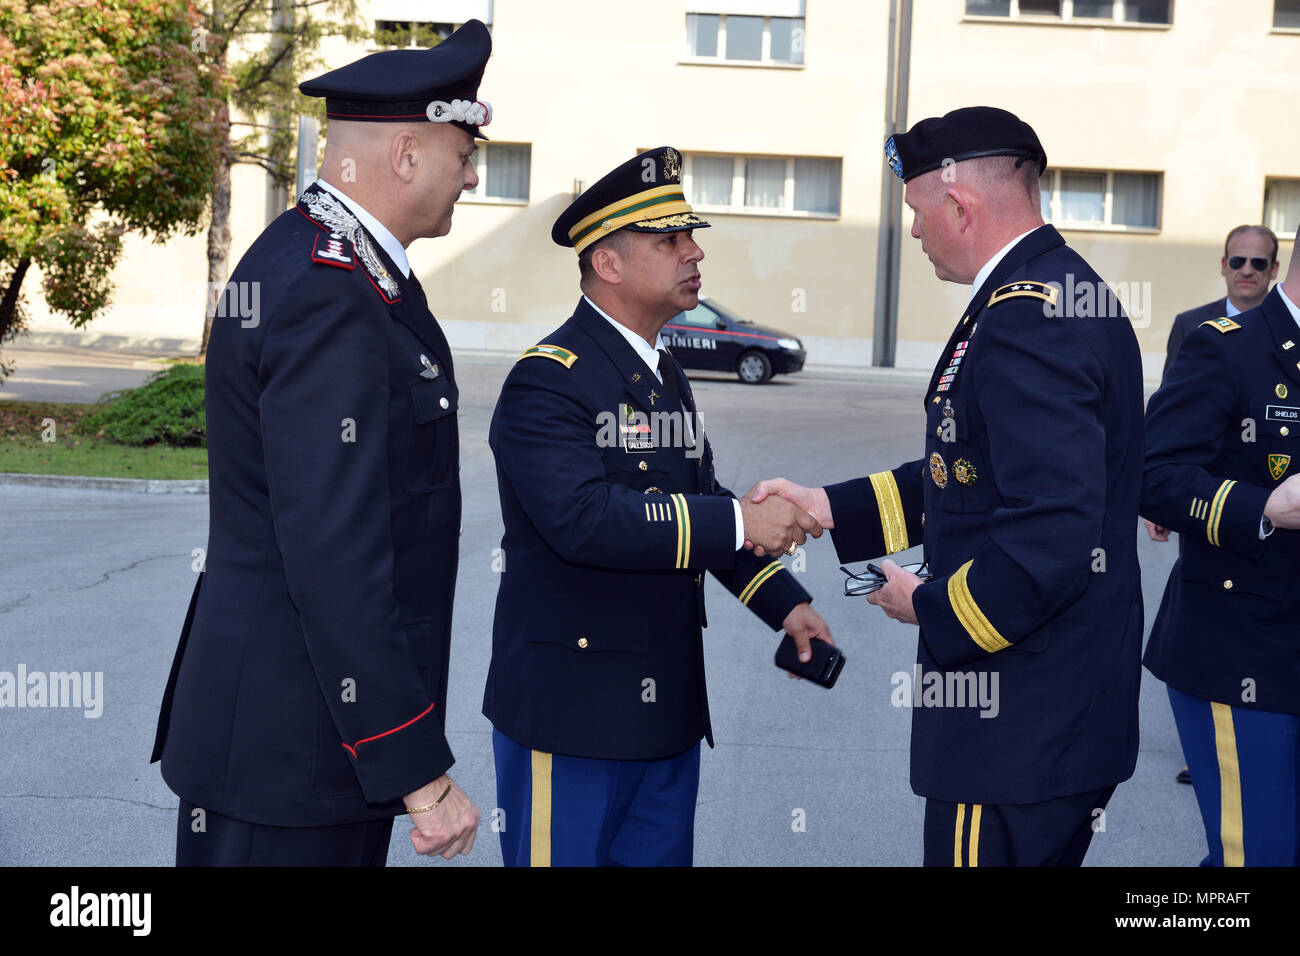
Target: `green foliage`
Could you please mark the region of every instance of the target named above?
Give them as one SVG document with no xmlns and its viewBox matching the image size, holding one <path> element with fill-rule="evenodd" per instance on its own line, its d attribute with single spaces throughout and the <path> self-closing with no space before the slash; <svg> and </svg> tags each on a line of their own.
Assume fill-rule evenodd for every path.
<svg viewBox="0 0 1300 956">
<path fill-rule="evenodd" d="M 0 0 L 0 343 L 11 337 L 24 321 L 20 283 L 29 264 L 41 267 L 47 304 L 79 328 L 108 306 L 113 289 L 111 273 L 121 254 L 123 233 L 134 228 L 159 242 L 178 231 L 192 235 L 200 230 L 217 159 L 220 132 L 212 119 L 225 98 L 230 79 L 219 66 L 203 60 L 191 45 L 200 17 L 187 0 Z"/>
<path fill-rule="evenodd" d="M 231 103 L 245 119 L 230 124 L 250 131 L 230 138 L 232 161 L 262 166 L 280 186 L 293 186 L 296 164 L 297 116 L 309 114 L 324 120 L 324 100 L 301 96 L 296 84 L 323 67 L 317 48 L 324 37 L 336 37 L 358 43 L 369 36 L 355 0 L 210 0 L 205 18 L 208 50 L 224 64 L 229 50 L 232 81 Z"/>
<path fill-rule="evenodd" d="M 82 434 L 105 438 L 121 444 L 140 446 L 162 444 L 177 446 L 206 446 L 204 391 L 204 365 L 177 364 L 150 377 L 141 387 L 109 396 L 76 424 Z"/>
</svg>

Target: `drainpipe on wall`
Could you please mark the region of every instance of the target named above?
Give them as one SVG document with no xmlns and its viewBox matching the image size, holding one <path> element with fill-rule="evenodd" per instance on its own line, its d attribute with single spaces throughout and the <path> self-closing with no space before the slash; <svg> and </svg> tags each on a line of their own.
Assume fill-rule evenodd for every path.
<svg viewBox="0 0 1300 956">
<path fill-rule="evenodd" d="M 882 161 L 882 178 L 880 226 L 878 236 L 877 277 L 873 337 L 872 362 L 873 366 L 894 367 L 896 362 L 899 289 L 899 267 L 902 233 L 902 206 L 903 184 Z M 913 0 L 890 0 L 889 42 L 885 110 L 885 131 L 880 147 L 889 136 L 906 129 L 906 122 L 910 68 L 910 42 Z"/>
</svg>

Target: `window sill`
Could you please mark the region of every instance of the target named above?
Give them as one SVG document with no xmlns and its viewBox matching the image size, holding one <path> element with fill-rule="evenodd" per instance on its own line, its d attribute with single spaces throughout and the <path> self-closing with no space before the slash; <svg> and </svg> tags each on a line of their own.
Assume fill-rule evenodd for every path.
<svg viewBox="0 0 1300 956">
<path fill-rule="evenodd" d="M 1159 31 L 1170 31 L 1173 27 L 1173 23 L 1142 23 L 1099 19 L 1095 20 L 1083 19 L 1064 20 L 1056 17 L 1039 17 L 1023 16 L 1015 18 L 1000 16 L 964 16 L 960 22 L 985 24 L 994 23 L 1045 26 L 1054 26 L 1096 29 L 1117 29 Z"/>
<path fill-rule="evenodd" d="M 1271 34 L 1295 36 L 1300 36 L 1300 28 L 1296 27 L 1272 27 L 1269 32 Z"/>
<path fill-rule="evenodd" d="M 1052 225 L 1060 231 L 1070 231 L 1104 233 L 1119 235 L 1157 235 L 1161 234 L 1161 228 L 1155 227 L 1119 226 L 1115 225 L 1091 223 L 1065 223 L 1047 220 L 1048 224 Z"/>
<path fill-rule="evenodd" d="M 775 218 L 793 220 L 803 220 L 834 221 L 841 218 L 840 214 L 782 210 L 775 209 L 720 207 L 692 204 L 693 211 L 699 214 L 716 215 L 729 215 L 760 218 Z"/>
<path fill-rule="evenodd" d="M 801 63 L 791 63 L 780 61 L 729 60 L 717 57 L 687 57 L 679 60 L 677 65 L 751 68 L 785 70 L 803 70 L 806 66 Z"/>
<path fill-rule="evenodd" d="M 529 200 L 525 199 L 514 199 L 494 197 L 462 196 L 456 200 L 457 204 L 501 205 L 504 206 L 525 206 L 529 205 Z"/>
</svg>

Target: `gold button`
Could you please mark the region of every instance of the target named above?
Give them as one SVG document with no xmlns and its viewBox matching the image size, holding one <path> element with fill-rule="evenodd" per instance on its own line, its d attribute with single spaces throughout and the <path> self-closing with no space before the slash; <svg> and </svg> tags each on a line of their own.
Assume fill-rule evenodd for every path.
<svg viewBox="0 0 1300 956">
<path fill-rule="evenodd" d="M 921 517 L 921 523 L 923 527 L 925 526 L 925 522 L 926 518 L 925 514 L 923 513 Z"/>
<path fill-rule="evenodd" d="M 1223 582 L 1224 589 L 1229 590 L 1233 588 L 1233 580 L 1229 579 Z"/>
<path fill-rule="evenodd" d="M 648 470 L 648 466 L 646 461 L 642 460 L 638 463 L 638 469 L 644 472 Z"/>
<path fill-rule="evenodd" d="M 1275 393 L 1278 398 L 1285 399 L 1288 395 L 1288 390 L 1286 385 L 1282 383 L 1278 383 L 1275 387 Z"/>
<path fill-rule="evenodd" d="M 583 649 L 587 648 L 589 643 L 587 637 L 580 637 L 577 642 L 579 647 Z"/>
<path fill-rule="evenodd" d="M 936 426 L 936 437 L 942 437 L 942 426 Z"/>
<path fill-rule="evenodd" d="M 1284 436 L 1289 435 L 1289 428 L 1286 426 L 1281 426 L 1280 433 Z"/>
</svg>

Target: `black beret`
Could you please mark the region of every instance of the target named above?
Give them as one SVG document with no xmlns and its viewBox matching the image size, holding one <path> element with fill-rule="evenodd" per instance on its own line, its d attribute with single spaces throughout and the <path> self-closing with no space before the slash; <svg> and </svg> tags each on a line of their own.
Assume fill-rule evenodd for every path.
<svg viewBox="0 0 1300 956">
<path fill-rule="evenodd" d="M 682 157 L 674 148 L 665 146 L 639 154 L 617 167 L 577 197 L 554 222 L 551 239 L 561 246 L 572 247 L 580 253 L 588 246 L 621 228 L 640 232 L 663 233 L 710 226 L 708 222 L 696 215 L 686 201 L 681 183 Z"/>
<path fill-rule="evenodd" d="M 906 181 L 952 162 L 987 156 L 1012 156 L 1038 163 L 1040 176 L 1047 168 L 1045 152 L 1034 130 L 1012 113 L 998 108 L 981 106 L 957 109 L 939 117 L 923 119 L 906 132 L 890 135 L 885 144 L 886 160 L 899 178 Z"/>
<path fill-rule="evenodd" d="M 481 21 L 469 20 L 442 42 L 429 49 L 403 49 L 376 52 L 347 65 L 298 85 L 303 95 L 326 98 L 326 114 L 331 118 L 356 121 L 409 122 L 424 119 L 433 122 L 450 122 L 483 140 L 479 128 L 491 122 L 491 106 L 477 100 L 478 89 L 491 49 L 491 34 Z"/>
</svg>

